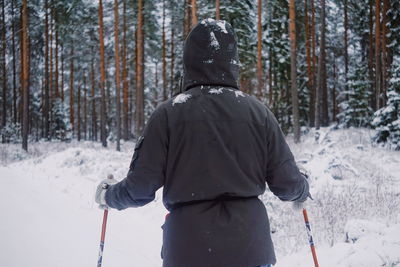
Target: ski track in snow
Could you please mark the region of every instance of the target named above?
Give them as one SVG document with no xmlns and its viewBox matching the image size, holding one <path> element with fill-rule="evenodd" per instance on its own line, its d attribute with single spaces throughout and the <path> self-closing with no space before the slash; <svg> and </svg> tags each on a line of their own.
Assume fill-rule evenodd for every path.
<svg viewBox="0 0 400 267">
<path fill-rule="evenodd" d="M 41 142 L 31 145 L 29 154 L 22 151 L 19 145 L 0 144 L 0 201 L 3 205 L 0 223 L 0 266 L 10 267 L 31 266 L 50 267 L 93 266 L 97 260 L 103 211 L 98 209 L 93 199 L 96 185 L 110 173 L 120 180 L 126 175 L 134 147 L 132 142 L 122 142 L 122 152 L 115 152 L 113 143 L 107 149 L 96 143 L 74 141 L 68 144 Z M 368 141 L 374 132 L 364 129 L 356 129 L 331 131 L 326 127 L 317 132 L 313 130 L 302 138 L 302 143 L 294 144 L 290 136 L 288 140 L 297 161 L 310 171 L 311 191 L 315 200 L 307 205 L 320 265 L 326 267 L 394 266 L 400 262 L 400 217 L 395 198 L 389 199 L 391 192 L 400 194 L 400 153 L 373 145 Z M 103 266 L 127 267 L 131 266 L 158 267 L 162 265 L 160 254 L 162 243 L 162 225 L 166 212 L 161 200 L 162 191 L 157 191 L 156 201 L 144 207 L 122 211 L 110 210 L 108 220 L 103 259 Z M 290 204 L 282 202 L 268 192 L 261 197 L 265 202 L 271 222 L 272 236 L 277 254 L 277 267 L 308 267 L 313 265 L 301 212 L 292 211 Z M 326 207 L 321 208 L 331 197 L 329 188 L 336 194 L 343 194 L 357 181 L 352 199 L 348 198 L 332 207 L 333 219 L 330 224 L 325 225 Z M 369 190 L 382 190 L 382 204 L 369 202 L 364 210 L 357 198 Z M 346 214 L 343 206 L 351 209 L 351 205 L 361 212 Z M 361 211 L 369 209 L 378 214 L 365 217 Z M 334 245 L 330 246 L 329 238 L 336 226 Z M 340 220 L 344 213 L 348 217 L 342 225 Z M 379 206 L 383 210 L 387 207 L 387 213 L 379 214 Z M 378 179 L 382 179 L 385 183 L 378 187 Z"/>
</svg>

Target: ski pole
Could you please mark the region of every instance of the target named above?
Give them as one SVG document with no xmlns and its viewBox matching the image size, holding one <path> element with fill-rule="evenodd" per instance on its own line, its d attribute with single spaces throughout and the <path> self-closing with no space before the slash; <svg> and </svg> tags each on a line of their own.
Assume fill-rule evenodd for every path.
<svg viewBox="0 0 400 267">
<path fill-rule="evenodd" d="M 99 252 L 97 267 L 101 267 L 102 263 L 102 259 L 104 246 L 106 229 L 108 213 L 108 207 L 106 206 L 104 210 L 103 217 L 102 227 Z M 110 186 L 106 183 L 105 183 L 102 185 L 103 189 L 106 189 Z M 111 175 L 108 176 L 109 179 L 113 179 L 113 176 Z"/>
<path fill-rule="evenodd" d="M 102 263 L 102 258 L 103 254 L 104 244 L 106 228 L 108 214 L 108 210 L 107 207 L 104 211 L 103 218 L 102 228 L 100 244 L 99 254 L 98 258 L 98 262 L 97 267 L 101 267 Z"/>
<path fill-rule="evenodd" d="M 306 230 L 307 228 L 307 233 L 311 250 L 315 267 L 319 267 L 319 266 L 318 262 L 315 248 L 312 235 L 311 229 L 308 217 L 307 211 L 304 207 L 303 210 L 303 214 L 305 222 Z"/>
</svg>

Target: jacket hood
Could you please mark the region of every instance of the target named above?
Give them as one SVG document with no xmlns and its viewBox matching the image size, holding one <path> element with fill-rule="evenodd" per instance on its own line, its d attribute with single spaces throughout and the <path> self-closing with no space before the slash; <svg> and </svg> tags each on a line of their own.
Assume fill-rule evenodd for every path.
<svg viewBox="0 0 400 267">
<path fill-rule="evenodd" d="M 238 57 L 236 37 L 232 26 L 224 20 L 216 20 L 208 18 L 203 20 L 194 27 L 189 34 L 185 42 L 183 57 L 184 68 L 183 89 L 185 91 L 195 86 L 202 85 L 207 85 L 226 86 L 238 88 L 237 82 L 239 71 L 239 61 Z"/>
</svg>

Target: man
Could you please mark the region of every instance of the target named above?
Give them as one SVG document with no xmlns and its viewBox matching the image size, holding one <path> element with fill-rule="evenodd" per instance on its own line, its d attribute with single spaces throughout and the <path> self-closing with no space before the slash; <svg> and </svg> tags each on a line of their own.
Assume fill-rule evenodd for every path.
<svg viewBox="0 0 400 267">
<path fill-rule="evenodd" d="M 99 186 L 97 201 L 112 208 L 120 209 L 143 206 L 155 199 L 155 192 L 163 186 L 163 203 L 170 212 L 163 227 L 163 247 L 162 254 L 164 267 L 251 267 L 275 264 L 276 260 L 270 234 L 269 223 L 265 207 L 258 197 L 264 193 L 267 183 L 271 191 L 282 200 L 304 202 L 308 195 L 309 185 L 297 168 L 292 154 L 276 120 L 267 107 L 255 98 L 241 92 L 237 84 L 239 65 L 235 35 L 231 25 L 225 22 L 206 19 L 195 26 L 186 39 L 183 58 L 185 71 L 183 83 L 184 92 L 161 104 L 153 113 L 147 124 L 143 136 L 137 141 L 127 178 L 105 190 Z"/>
</svg>

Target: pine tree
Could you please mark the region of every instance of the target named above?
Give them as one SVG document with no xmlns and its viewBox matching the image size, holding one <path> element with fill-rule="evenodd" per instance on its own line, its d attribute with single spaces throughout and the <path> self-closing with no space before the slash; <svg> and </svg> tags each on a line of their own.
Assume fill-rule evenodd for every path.
<svg viewBox="0 0 400 267">
<path fill-rule="evenodd" d="M 391 76 L 388 83 L 388 97 L 386 106 L 380 109 L 374 113 L 374 117 L 372 122 L 372 126 L 378 131 L 374 139 L 378 143 L 384 142 L 388 142 L 391 147 L 396 150 L 400 150 L 400 63 L 399 58 L 395 65 L 394 63 L 392 70 L 390 72 Z"/>
<path fill-rule="evenodd" d="M 368 75 L 367 62 L 363 61 L 359 61 L 357 66 L 353 70 L 355 71 L 349 73 L 348 86 L 348 91 L 345 91 L 346 100 L 340 104 L 342 112 L 337 115 L 340 121 L 340 125 L 344 127 L 369 127 L 371 120 L 372 110 L 369 104 L 370 92 L 369 90 L 371 81 L 368 80 Z"/>
<path fill-rule="evenodd" d="M 238 53 L 241 66 L 240 73 L 240 89 L 248 93 L 252 93 L 253 88 L 257 88 L 253 83 L 252 78 L 255 77 L 256 69 L 256 51 L 257 43 L 255 21 L 256 23 L 255 8 L 255 3 L 248 1 L 235 1 L 231 0 L 224 2 L 220 10 L 221 14 L 221 18 L 229 22 L 235 30 L 238 42 Z"/>
</svg>

